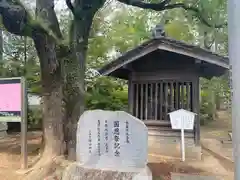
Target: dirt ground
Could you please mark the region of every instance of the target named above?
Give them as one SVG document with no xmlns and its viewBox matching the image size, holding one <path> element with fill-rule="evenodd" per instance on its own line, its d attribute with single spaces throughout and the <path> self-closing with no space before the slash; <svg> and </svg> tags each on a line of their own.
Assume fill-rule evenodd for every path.
<svg viewBox="0 0 240 180">
<path fill-rule="evenodd" d="M 1 161 L 0 166 L 0 180 L 23 180 L 24 178 L 21 168 L 21 153 L 20 138 L 19 134 L 11 134 L 4 138 L 0 139 L 0 157 Z M 152 163 L 148 164 L 153 174 L 154 179 L 159 180 L 166 180 L 170 180 L 170 173 L 173 172 L 185 173 L 196 174 L 203 172 L 203 170 L 189 166 L 176 163 L 172 161 L 166 161 L 163 159 L 156 163 Z M 37 161 L 39 156 L 38 151 L 40 147 L 41 139 L 41 132 L 32 132 L 28 134 L 28 163 L 30 167 Z"/>
<path fill-rule="evenodd" d="M 200 169 L 194 168 L 190 166 L 184 165 L 185 166 L 172 162 L 162 162 L 160 163 L 151 163 L 148 165 L 152 172 L 153 178 L 153 180 L 171 180 L 171 173 L 182 173 L 193 174 L 195 175 L 203 173 L 204 171 Z"/>
<path fill-rule="evenodd" d="M 2 138 L 0 138 L 0 179 L 3 180 L 19 180 L 24 179 L 21 170 L 21 155 L 20 134 L 18 133 L 13 133 L 15 134 L 11 134 L 6 137 Z M 41 133 L 39 132 L 31 132 L 29 133 L 28 134 L 28 161 L 29 167 L 35 163 L 39 157 L 38 151 L 40 147 L 41 137 Z"/>
<path fill-rule="evenodd" d="M 225 111 L 219 111 L 218 114 L 218 118 L 207 125 L 208 126 L 201 127 L 201 141 L 210 145 L 210 149 L 202 147 L 202 161 L 196 161 L 183 163 L 178 160 L 171 160 L 162 158 L 158 161 L 162 161 L 165 163 L 150 164 L 154 177 L 162 176 L 162 180 L 171 180 L 170 175 L 173 171 L 173 173 L 182 173 L 204 175 L 222 176 L 226 180 L 234 180 L 234 164 L 231 160 L 230 156 L 232 156 L 232 144 L 222 145 L 221 140 L 229 140 L 228 132 L 232 130 L 231 118 L 229 114 Z M 217 151 L 211 151 L 211 148 Z"/>
<path fill-rule="evenodd" d="M 154 180 L 171 180 L 171 172 L 180 173 L 194 174 L 205 175 L 219 175 L 224 176 L 226 180 L 233 180 L 233 165 L 210 151 L 203 149 L 203 161 L 181 162 L 179 160 L 166 158 L 159 158 L 159 163 L 152 163 L 148 164 L 153 173 Z M 0 180 L 20 180 L 24 179 L 23 173 L 20 168 L 21 166 L 21 157 L 20 134 L 12 134 L 0 139 Z M 220 120 L 212 123 L 207 127 L 203 127 L 201 137 L 203 139 L 207 138 L 210 139 L 227 138 L 227 132 L 231 127 L 231 123 L 229 123 L 229 118 L 223 113 L 222 115 L 220 112 Z M 41 132 L 28 132 L 28 163 L 30 167 L 39 159 L 39 155 L 38 151 L 40 147 L 41 139 Z M 220 122 L 221 119 L 225 119 Z"/>
<path fill-rule="evenodd" d="M 4 138 L 0 139 L 0 157 L 1 161 L 0 166 L 0 179 L 3 180 L 20 180 L 24 179 L 23 173 L 21 173 L 25 171 L 21 171 L 21 156 L 20 135 L 18 134 L 11 134 Z M 194 174 L 202 172 L 202 170 L 183 165 L 177 164 L 173 162 L 167 162 L 163 160 L 161 162 L 157 163 L 150 163 L 149 166 L 152 171 L 153 175 L 153 177 L 157 180 L 162 176 L 162 180 L 166 180 L 170 179 L 170 173 L 172 172 L 176 172 L 189 173 Z M 30 167 L 37 161 L 39 156 L 38 151 L 40 147 L 41 139 L 41 133 L 39 132 L 32 132 L 28 134 L 28 163 Z"/>
<path fill-rule="evenodd" d="M 4 138 L 0 139 L 0 157 L 1 161 L 0 166 L 0 180 L 20 180 L 25 179 L 21 170 L 21 153 L 20 138 L 19 134 L 11 134 Z M 183 165 L 177 164 L 171 161 L 167 162 L 162 160 L 158 163 L 152 163 L 148 164 L 153 174 L 154 179 L 159 180 L 160 177 L 162 177 L 162 180 L 166 180 L 170 179 L 170 173 L 173 172 L 191 173 L 192 174 L 201 173 L 202 170 Z M 37 150 L 40 148 L 41 138 L 41 132 L 32 132 L 28 134 L 28 163 L 30 167 L 34 162 L 38 160 L 39 155 Z"/>
<path fill-rule="evenodd" d="M 228 164 L 230 163 L 225 161 L 225 159 L 222 159 L 216 156 L 210 152 L 205 150 L 203 150 L 202 160 L 200 161 L 191 161 L 181 162 L 178 158 L 178 160 L 169 158 L 166 160 L 163 159 L 159 160 L 159 163 L 155 163 L 149 164 L 149 166 L 152 171 L 154 179 L 152 180 L 160 180 L 160 179 L 157 178 L 159 177 L 163 178 L 161 180 L 169 180 L 171 179 L 171 173 L 181 173 L 195 175 L 200 175 L 219 176 L 224 177 L 225 180 L 233 180 L 233 166 Z"/>
</svg>

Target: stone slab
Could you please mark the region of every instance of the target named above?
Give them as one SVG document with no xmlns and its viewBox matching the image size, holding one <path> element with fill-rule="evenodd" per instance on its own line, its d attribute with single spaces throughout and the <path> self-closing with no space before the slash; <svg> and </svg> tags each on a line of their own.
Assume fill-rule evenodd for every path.
<svg viewBox="0 0 240 180">
<path fill-rule="evenodd" d="M 150 170 L 147 166 L 145 168 L 139 169 L 135 169 L 135 172 L 128 172 L 112 171 L 108 170 L 92 169 L 83 167 L 81 164 L 77 163 L 73 163 L 67 167 L 63 173 L 62 180 L 152 180 L 152 174 Z"/>
<path fill-rule="evenodd" d="M 93 110 L 91 111 L 85 111 L 81 117 L 78 123 L 77 136 L 77 161 L 85 167 L 90 168 L 105 170 L 107 169 L 127 172 L 131 171 L 130 169 L 140 168 L 144 168 L 147 163 L 148 132 L 148 130 L 144 123 L 135 117 L 125 112 L 121 111 L 113 111 Z"/>
</svg>

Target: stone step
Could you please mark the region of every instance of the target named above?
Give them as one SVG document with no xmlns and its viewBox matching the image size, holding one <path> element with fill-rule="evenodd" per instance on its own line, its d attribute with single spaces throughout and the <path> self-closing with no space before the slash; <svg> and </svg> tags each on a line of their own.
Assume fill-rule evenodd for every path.
<svg viewBox="0 0 240 180">
<path fill-rule="evenodd" d="M 146 120 L 142 122 L 146 123 L 144 124 L 149 127 L 153 126 L 157 127 L 156 126 L 160 127 L 158 126 L 164 126 L 171 127 L 171 125 L 170 121 L 162 120 Z"/>
<path fill-rule="evenodd" d="M 219 176 L 208 176 L 194 175 L 182 174 L 176 173 L 172 173 L 171 175 L 171 179 L 174 180 L 224 180 L 223 177 Z"/>
<path fill-rule="evenodd" d="M 160 131 L 158 132 L 163 131 L 169 131 L 176 132 L 180 132 L 180 130 L 173 129 L 170 127 L 163 127 L 165 126 L 161 127 L 150 126 L 149 128 L 148 126 L 148 130 L 155 131 Z M 186 134 L 187 132 L 192 133 L 193 133 L 193 130 L 185 130 Z"/>
<path fill-rule="evenodd" d="M 170 130 L 168 131 L 150 131 L 152 130 L 148 131 L 148 135 L 151 136 L 155 136 L 170 137 L 181 137 L 181 132 L 175 132 Z M 194 138 L 194 134 L 193 133 L 189 133 L 187 132 L 183 135 L 185 135 L 185 138 Z"/>
</svg>

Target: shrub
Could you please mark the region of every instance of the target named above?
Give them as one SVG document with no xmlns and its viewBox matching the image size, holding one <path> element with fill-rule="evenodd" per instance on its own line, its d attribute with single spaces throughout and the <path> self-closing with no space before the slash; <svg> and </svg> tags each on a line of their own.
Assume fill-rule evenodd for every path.
<svg viewBox="0 0 240 180">
<path fill-rule="evenodd" d="M 29 129 L 41 129 L 42 127 L 42 111 L 40 107 L 41 106 L 31 106 L 30 108 L 29 106 L 28 113 L 28 125 Z"/>
</svg>

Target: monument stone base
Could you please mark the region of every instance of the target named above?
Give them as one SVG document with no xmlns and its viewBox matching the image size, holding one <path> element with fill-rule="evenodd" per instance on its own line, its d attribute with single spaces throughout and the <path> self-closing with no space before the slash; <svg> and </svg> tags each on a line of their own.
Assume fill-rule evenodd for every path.
<svg viewBox="0 0 240 180">
<path fill-rule="evenodd" d="M 152 174 L 150 169 L 146 166 L 145 168 L 141 169 L 133 169 L 133 171 L 128 172 L 114 171 L 110 170 L 94 169 L 83 167 L 81 164 L 77 163 L 73 163 L 67 167 L 63 173 L 62 180 L 109 180 L 152 180 Z"/>
<path fill-rule="evenodd" d="M 156 162 L 157 158 L 155 157 L 167 156 L 173 158 L 181 158 L 181 138 L 179 137 L 165 137 L 157 134 L 151 133 L 149 133 L 148 138 L 148 152 L 149 156 L 148 158 L 148 162 Z M 193 138 L 185 138 L 185 150 L 186 160 L 201 160 L 202 151 L 201 150 L 201 146 L 196 146 Z"/>
</svg>

